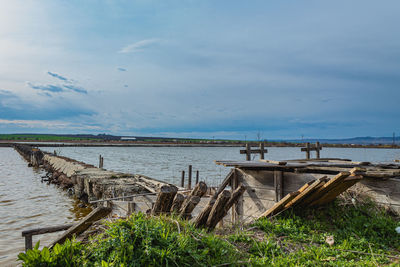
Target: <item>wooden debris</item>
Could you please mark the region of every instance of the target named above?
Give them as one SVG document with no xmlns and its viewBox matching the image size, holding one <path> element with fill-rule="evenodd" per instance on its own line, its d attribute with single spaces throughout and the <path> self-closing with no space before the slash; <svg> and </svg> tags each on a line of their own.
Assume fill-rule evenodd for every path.
<svg viewBox="0 0 400 267">
<path fill-rule="evenodd" d="M 177 193 L 178 190 L 176 186 L 170 185 L 166 185 L 162 186 L 159 193 L 158 193 L 156 201 L 151 212 L 154 216 L 155 215 L 165 212 L 169 212 L 171 208 L 174 198 Z"/>
<path fill-rule="evenodd" d="M 283 199 L 276 203 L 272 207 L 262 214 L 259 218 L 272 216 L 288 208 L 297 206 L 306 207 L 321 205 L 323 205 L 332 201 L 343 192 L 363 178 L 362 174 L 365 173 L 365 169 L 359 168 L 354 168 L 349 172 L 341 172 L 331 179 L 324 177 L 318 179 L 310 182 L 301 187 L 298 191 L 286 195 Z"/>
<path fill-rule="evenodd" d="M 70 238 L 74 235 L 78 235 L 82 233 L 86 230 L 95 222 L 107 216 L 112 210 L 112 208 L 108 207 L 98 207 L 81 220 L 81 221 L 70 228 L 62 235 L 53 242 L 50 247 L 54 247 L 53 246 L 58 243 L 61 244 L 65 242 L 65 240 Z"/>
</svg>

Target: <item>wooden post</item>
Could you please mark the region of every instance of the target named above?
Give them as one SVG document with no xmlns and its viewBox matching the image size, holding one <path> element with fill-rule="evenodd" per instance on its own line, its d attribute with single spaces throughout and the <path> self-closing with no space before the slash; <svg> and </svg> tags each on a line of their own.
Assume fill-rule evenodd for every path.
<svg viewBox="0 0 400 267">
<path fill-rule="evenodd" d="M 192 183 L 192 165 L 189 165 L 188 170 L 188 189 L 191 189 Z"/>
<path fill-rule="evenodd" d="M 261 142 L 260 145 L 260 159 L 264 159 L 264 143 Z"/>
<path fill-rule="evenodd" d="M 231 191 L 232 195 L 233 193 L 236 189 L 238 185 L 237 176 L 237 174 L 235 170 L 233 176 L 233 177 L 231 181 Z M 236 206 L 235 204 L 232 208 L 231 213 L 231 219 L 232 223 L 235 223 L 237 220 Z"/>
<path fill-rule="evenodd" d="M 318 142 L 316 142 L 316 158 L 319 159 L 320 159 L 320 143 Z"/>
<path fill-rule="evenodd" d="M 308 141 L 306 144 L 306 159 L 310 159 L 310 144 Z"/>
<path fill-rule="evenodd" d="M 216 199 L 214 198 L 212 198 L 207 205 L 200 213 L 196 218 L 194 223 L 197 228 L 204 226 L 206 223 L 213 206 L 216 201 Z"/>
<path fill-rule="evenodd" d="M 231 193 L 227 190 L 223 190 L 219 195 L 217 199 L 210 212 L 209 216 L 207 220 L 206 225 L 209 229 L 214 229 L 217 224 L 223 217 L 221 218 L 225 211 L 225 206 L 229 200 L 231 196 Z"/>
<path fill-rule="evenodd" d="M 246 161 L 250 161 L 251 159 L 251 149 L 250 144 L 247 143 L 246 146 Z"/>
<path fill-rule="evenodd" d="M 185 171 L 182 171 L 181 182 L 181 187 L 184 187 L 185 173 Z"/>
<path fill-rule="evenodd" d="M 25 251 L 30 250 L 28 249 L 32 249 L 32 235 L 26 235 L 25 238 Z"/>
<path fill-rule="evenodd" d="M 99 168 L 103 168 L 103 162 L 104 158 L 100 155 L 99 156 Z"/>
<path fill-rule="evenodd" d="M 238 187 L 232 194 L 228 191 L 226 190 L 221 193 L 218 198 L 213 207 L 207 220 L 207 224 L 208 230 L 212 230 L 217 224 L 220 221 L 225 217 L 229 210 L 235 204 L 239 201 L 244 192 L 245 192 L 246 188 L 245 186 L 241 184 Z"/>
<path fill-rule="evenodd" d="M 275 201 L 277 202 L 281 200 L 283 197 L 283 173 L 284 172 L 275 170 L 274 173 L 274 179 L 275 191 L 276 197 Z"/>
<path fill-rule="evenodd" d="M 196 184 L 200 183 L 199 182 L 199 172 L 197 169 L 196 174 Z"/>
</svg>

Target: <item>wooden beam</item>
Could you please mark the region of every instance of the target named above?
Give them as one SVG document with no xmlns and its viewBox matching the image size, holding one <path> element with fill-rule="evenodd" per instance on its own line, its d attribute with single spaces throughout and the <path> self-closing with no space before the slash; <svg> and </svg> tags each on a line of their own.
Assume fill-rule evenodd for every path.
<svg viewBox="0 0 400 267">
<path fill-rule="evenodd" d="M 39 228 L 23 231 L 22 234 L 23 237 L 29 235 L 38 235 L 43 234 L 56 232 L 66 230 L 74 225 L 72 224 L 67 224 L 63 225 L 55 226 Z"/>
<path fill-rule="evenodd" d="M 59 243 L 60 244 L 64 243 L 66 239 L 70 238 L 74 235 L 78 235 L 82 233 L 86 230 L 95 222 L 107 216 L 112 210 L 112 208 L 108 207 L 98 207 L 81 220 L 81 221 L 70 228 L 62 235 L 53 242 L 50 247 L 51 249 L 55 244 Z"/>
<path fill-rule="evenodd" d="M 274 182 L 276 198 L 275 197 L 276 202 L 280 201 L 283 197 L 283 190 L 284 192 L 283 185 L 283 172 L 281 171 L 274 171 Z"/>
</svg>

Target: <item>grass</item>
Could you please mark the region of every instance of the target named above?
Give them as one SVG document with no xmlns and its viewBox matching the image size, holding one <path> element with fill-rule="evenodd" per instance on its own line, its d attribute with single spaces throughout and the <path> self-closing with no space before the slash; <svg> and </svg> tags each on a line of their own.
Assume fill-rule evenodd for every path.
<svg viewBox="0 0 400 267">
<path fill-rule="evenodd" d="M 195 266 L 365 266 L 388 265 L 399 266 L 400 236 L 394 229 L 400 225 L 399 218 L 389 214 L 377 207 L 372 202 L 366 201 L 361 203 L 341 205 L 338 201 L 318 210 L 289 211 L 271 219 L 261 219 L 250 225 L 239 227 L 218 229 L 211 233 L 195 228 L 192 224 L 173 217 L 150 217 L 140 213 L 132 215 L 129 219 L 116 221 L 108 224 L 104 233 L 93 237 L 87 245 L 83 245 L 76 241 L 67 243 L 51 251 L 35 250 L 19 256 L 25 266 Z M 334 239 L 334 245 L 329 245 L 325 241 L 328 236 Z"/>
</svg>

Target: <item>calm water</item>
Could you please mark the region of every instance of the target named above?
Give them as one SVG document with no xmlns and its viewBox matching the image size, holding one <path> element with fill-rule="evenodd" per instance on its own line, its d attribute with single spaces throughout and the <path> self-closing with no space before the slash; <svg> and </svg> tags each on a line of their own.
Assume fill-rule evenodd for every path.
<svg viewBox="0 0 400 267">
<path fill-rule="evenodd" d="M 42 171 L 27 167 L 27 162 L 16 152 L 10 148 L 0 148 L 0 266 L 11 266 L 16 265 L 16 257 L 19 252 L 24 250 L 24 240 L 21 236 L 22 230 L 46 226 L 51 226 L 78 221 L 84 214 L 85 210 L 77 209 L 77 202 L 67 196 L 65 192 L 52 185 L 41 183 Z M 147 176 L 177 184 L 180 180 L 182 170 L 186 170 L 189 164 L 193 164 L 193 170 L 200 170 L 200 180 L 204 180 L 210 185 L 217 185 L 228 173 L 229 169 L 216 165 L 213 160 L 243 160 L 246 156 L 238 154 L 241 148 L 234 147 L 100 147 L 57 147 L 55 148 L 42 148 L 51 152 L 55 150 L 61 155 L 73 158 L 97 166 L 99 153 L 104 157 L 104 165 L 106 169 L 130 173 L 139 173 Z M 324 148 L 321 153 L 321 157 L 335 157 L 348 158 L 358 161 L 381 161 L 392 162 L 400 157 L 400 150 L 384 149 L 358 149 Z M 277 160 L 304 158 L 304 153 L 300 152 L 300 148 L 268 148 L 269 152 L 265 158 Z M 34 237 L 34 243 L 40 238 L 42 244 L 49 244 L 57 234 L 47 234 Z"/>
<path fill-rule="evenodd" d="M 218 185 L 220 181 L 224 178 L 230 169 L 215 164 L 214 160 L 244 160 L 246 156 L 239 153 L 240 147 L 117 147 L 57 147 L 53 148 L 42 148 L 50 152 L 55 151 L 64 156 L 69 157 L 98 166 L 98 160 L 100 153 L 104 158 L 104 168 L 111 170 L 130 173 L 137 173 L 161 180 L 176 184 L 180 183 L 182 169 L 187 171 L 188 165 L 192 165 L 194 171 L 199 170 L 201 180 L 205 180 L 210 185 Z M 394 159 L 400 158 L 400 150 L 394 149 L 368 149 L 324 148 L 321 152 L 321 157 L 330 157 L 347 158 L 356 161 L 381 161 L 393 162 Z M 300 148 L 282 147 L 284 148 L 271 147 L 265 156 L 267 159 L 280 160 L 305 158 L 305 153 L 300 151 Z M 254 155 L 254 159 L 259 157 Z"/>
<path fill-rule="evenodd" d="M 24 238 L 21 237 L 21 232 L 24 230 L 46 226 L 53 226 L 68 223 L 79 220 L 87 211 L 77 208 L 77 203 L 66 195 L 62 190 L 52 185 L 41 183 L 41 178 L 45 173 L 39 170 L 27 167 L 27 163 L 16 151 L 11 148 L 0 148 L 0 256 L 0 266 L 15 266 L 18 253 L 24 250 Z M 58 234 L 53 234 L 39 235 L 33 237 L 33 243 L 35 243 L 40 239 L 42 245 L 49 244 Z"/>
</svg>

